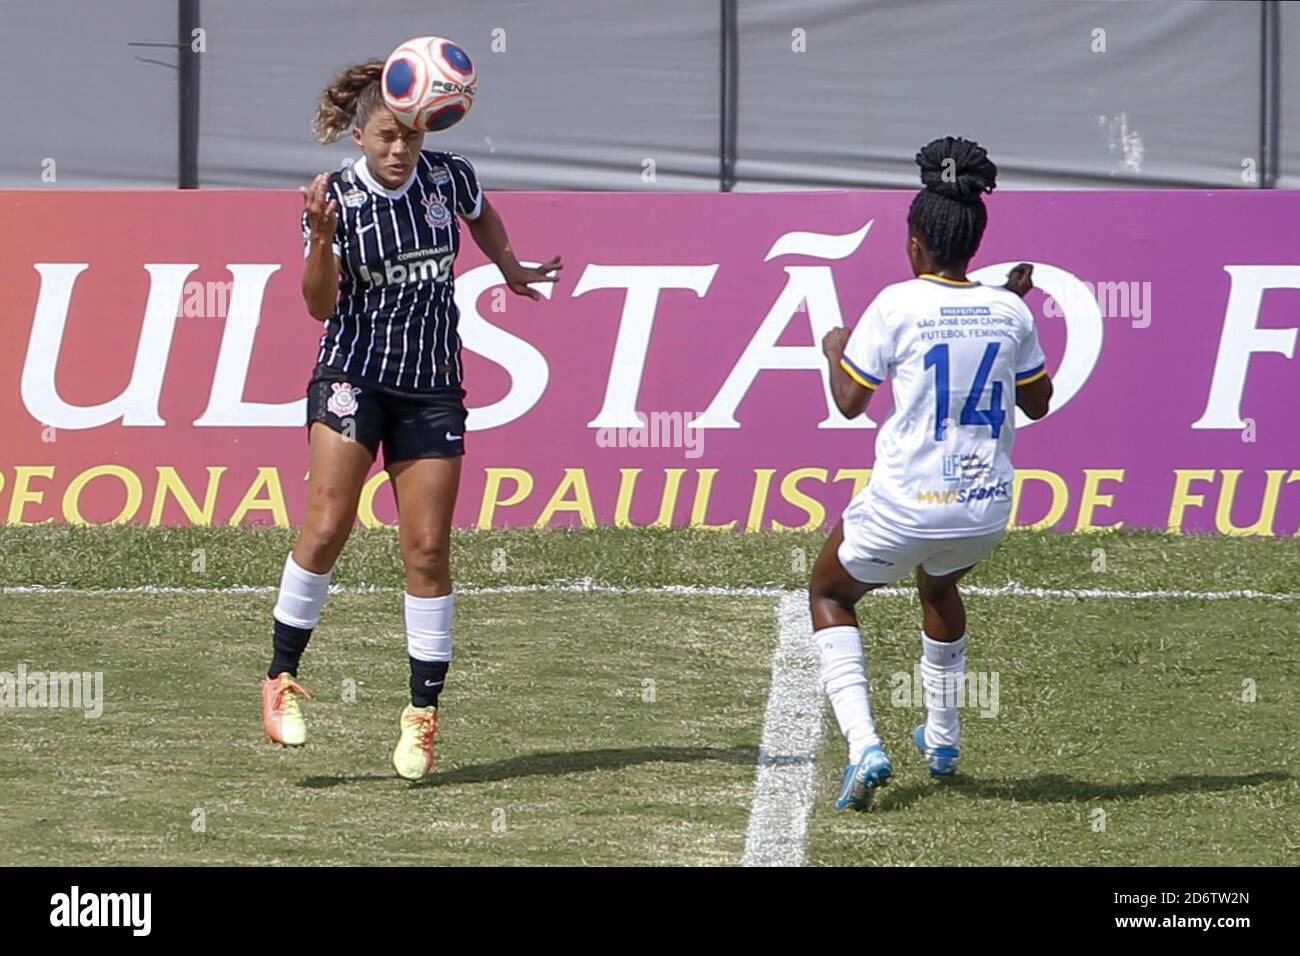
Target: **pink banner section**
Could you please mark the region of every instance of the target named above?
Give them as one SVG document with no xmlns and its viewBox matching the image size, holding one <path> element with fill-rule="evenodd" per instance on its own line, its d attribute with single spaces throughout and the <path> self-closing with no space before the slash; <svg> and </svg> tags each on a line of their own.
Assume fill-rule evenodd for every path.
<svg viewBox="0 0 1300 956">
<path fill-rule="evenodd" d="M 456 270 L 470 419 L 456 525 L 485 527 L 625 524 L 769 530 L 830 524 L 870 475 L 875 431 L 891 401 L 883 387 L 862 420 L 844 421 L 830 402 L 819 340 L 832 327 L 854 324 L 881 287 L 909 276 L 904 248 L 909 192 L 726 195 L 502 194 L 493 196 L 522 258 L 566 257 L 563 277 L 539 303 L 512 296 L 468 238 Z M 303 515 L 308 461 L 303 396 L 322 330 L 302 306 L 299 194 L 286 192 L 32 192 L 1 193 L 0 320 L 8 347 L 0 353 L 0 518 L 10 524 L 56 522 L 295 525 Z M 1254 535 L 1295 535 L 1300 527 L 1300 376 L 1295 351 L 1300 305 L 1300 199 L 1296 192 L 996 192 L 973 277 L 998 284 L 1017 261 L 1034 262 L 1037 287 L 1029 297 L 1057 391 L 1051 415 L 1017 428 L 1015 524 L 1069 531 L 1123 526 Z M 360 522 L 394 524 L 395 507 L 379 462 L 362 497 Z"/>
</svg>

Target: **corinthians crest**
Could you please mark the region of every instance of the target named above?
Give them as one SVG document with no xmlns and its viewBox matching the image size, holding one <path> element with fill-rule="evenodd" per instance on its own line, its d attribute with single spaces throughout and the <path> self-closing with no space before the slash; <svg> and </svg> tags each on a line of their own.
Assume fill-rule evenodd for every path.
<svg viewBox="0 0 1300 956">
<path fill-rule="evenodd" d="M 358 407 L 357 396 L 362 391 L 345 382 L 336 382 L 332 384 L 333 394 L 327 399 L 327 408 L 329 412 L 339 417 L 345 417 L 354 414 Z"/>
<path fill-rule="evenodd" d="M 451 215 L 446 206 L 446 198 L 440 195 L 432 195 L 420 201 L 425 207 L 425 218 L 428 223 L 435 228 L 445 228 L 451 223 Z"/>
</svg>

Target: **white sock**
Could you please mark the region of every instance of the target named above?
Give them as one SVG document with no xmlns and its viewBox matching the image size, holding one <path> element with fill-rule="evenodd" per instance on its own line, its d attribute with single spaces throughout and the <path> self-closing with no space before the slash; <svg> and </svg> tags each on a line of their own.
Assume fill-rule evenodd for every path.
<svg viewBox="0 0 1300 956">
<path fill-rule="evenodd" d="M 880 742 L 870 710 L 868 686 L 860 634 L 856 627 L 842 626 L 818 630 L 813 636 L 821 661 L 820 677 L 823 689 L 830 701 L 840 728 L 849 743 L 850 762 L 856 763 L 865 749 Z"/>
<path fill-rule="evenodd" d="M 308 571 L 297 564 L 290 553 L 285 562 L 276 605 L 273 610 L 273 617 L 284 624 L 302 629 L 312 629 L 317 625 L 327 596 L 332 570 L 319 574 Z"/>
<path fill-rule="evenodd" d="M 436 597 L 418 597 L 405 593 L 405 613 L 408 655 L 420 661 L 451 661 L 453 652 L 452 625 L 454 603 L 454 593 Z"/>
<path fill-rule="evenodd" d="M 922 636 L 923 654 L 920 663 L 927 713 L 924 735 L 927 745 L 931 747 L 945 746 L 958 748 L 960 739 L 960 722 L 958 714 L 958 690 L 965 672 L 965 635 L 953 642 L 932 641 L 923 631 Z"/>
</svg>

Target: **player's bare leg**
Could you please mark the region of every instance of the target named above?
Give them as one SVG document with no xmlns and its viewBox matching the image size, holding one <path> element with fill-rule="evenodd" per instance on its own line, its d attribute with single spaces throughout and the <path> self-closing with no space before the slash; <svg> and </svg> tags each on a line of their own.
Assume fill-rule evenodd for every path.
<svg viewBox="0 0 1300 956">
<path fill-rule="evenodd" d="M 462 457 L 422 458 L 396 462 L 389 468 L 399 515 L 399 533 L 408 593 L 423 597 L 435 597 L 451 593 L 450 560 L 450 536 L 452 517 L 459 484 Z"/>
<path fill-rule="evenodd" d="M 261 691 L 264 730 L 272 740 L 291 747 L 305 743 L 306 727 L 297 698 L 310 696 L 295 680 L 299 661 L 319 617 L 327 595 L 332 568 L 351 531 L 360 493 L 367 473 L 373 461 L 373 454 L 364 446 L 318 422 L 313 423 L 309 432 L 310 466 L 307 513 L 292 552 L 286 560 L 274 614 L 273 658 Z"/>
<path fill-rule="evenodd" d="M 399 719 L 400 737 L 393 754 L 393 765 L 400 776 L 417 781 L 431 773 L 434 763 L 434 739 L 438 728 L 437 705 L 452 655 L 453 596 L 450 573 L 450 531 L 462 460 L 458 457 L 412 459 L 396 462 L 389 469 L 399 513 L 399 536 L 406 577 L 405 611 L 410 679 L 410 701 Z"/>
<path fill-rule="evenodd" d="M 948 642 L 959 640 L 966 632 L 966 614 L 963 601 L 956 583 L 973 568 L 968 567 L 941 577 L 935 577 L 926 573 L 922 567 L 918 567 L 916 572 L 917 586 L 923 613 L 923 624 L 927 635 L 935 641 Z"/>
<path fill-rule="evenodd" d="M 295 561 L 301 567 L 314 573 L 327 573 L 331 571 L 354 526 L 360 494 L 375 456 L 366 446 L 333 430 L 321 422 L 313 422 L 310 432 L 310 473 L 306 514 L 292 552 Z"/>
<path fill-rule="evenodd" d="M 916 573 L 917 587 L 922 606 L 923 622 L 921 670 L 927 710 L 927 721 L 914 730 L 913 742 L 919 752 L 925 757 L 932 776 L 950 776 L 955 773 L 959 756 L 960 726 L 957 695 L 965 672 L 966 611 L 956 583 L 972 568 L 966 568 L 941 576 L 932 576 L 919 566 Z"/>
<path fill-rule="evenodd" d="M 838 558 L 838 550 L 843 540 L 843 521 L 837 523 L 821 550 L 812 570 L 809 592 L 813 631 L 831 627 L 849 626 L 858 627 L 855 605 L 866 593 L 880 586 L 858 582 L 844 569 Z"/>
<path fill-rule="evenodd" d="M 839 560 L 838 551 L 843 539 L 843 523 L 838 522 L 813 566 L 809 588 L 814 640 L 821 662 L 821 683 L 849 745 L 849 757 L 836 807 L 842 809 L 867 810 L 874 790 L 887 784 L 892 774 L 892 767 L 882 747 L 871 715 L 864 659 L 855 605 L 867 592 L 882 586 L 858 581 L 847 572 Z"/>
</svg>

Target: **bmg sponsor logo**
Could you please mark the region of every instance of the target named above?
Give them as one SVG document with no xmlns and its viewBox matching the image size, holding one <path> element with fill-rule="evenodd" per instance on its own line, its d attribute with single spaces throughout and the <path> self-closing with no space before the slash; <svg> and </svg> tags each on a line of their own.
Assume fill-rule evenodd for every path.
<svg viewBox="0 0 1300 956">
<path fill-rule="evenodd" d="M 412 258 L 406 262 L 384 259 L 382 271 L 362 265 L 358 266 L 358 272 L 363 281 L 372 286 L 383 285 L 387 286 L 428 281 L 437 282 L 444 282 L 450 279 L 455 255 L 451 253 L 445 255 L 429 254 Z"/>
</svg>

